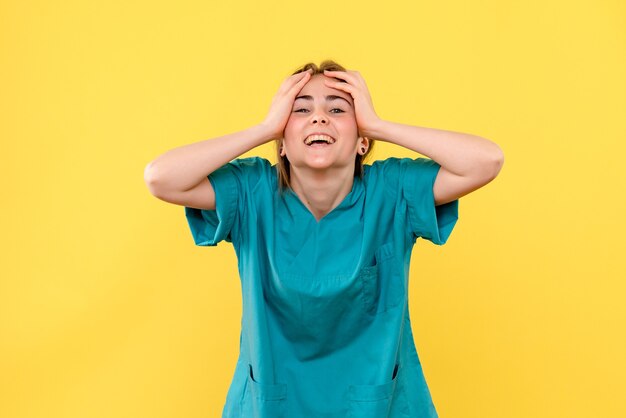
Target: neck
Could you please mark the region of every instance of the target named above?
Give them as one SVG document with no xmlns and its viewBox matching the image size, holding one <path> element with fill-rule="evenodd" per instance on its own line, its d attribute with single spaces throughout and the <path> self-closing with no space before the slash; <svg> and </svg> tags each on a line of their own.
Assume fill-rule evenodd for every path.
<svg viewBox="0 0 626 418">
<path fill-rule="evenodd" d="M 350 192 L 352 188 L 354 180 L 354 166 L 348 166 L 344 168 L 320 171 L 303 168 L 298 169 L 292 166 L 290 173 L 290 183 L 293 190 L 304 204 L 318 221 L 340 204 Z"/>
</svg>

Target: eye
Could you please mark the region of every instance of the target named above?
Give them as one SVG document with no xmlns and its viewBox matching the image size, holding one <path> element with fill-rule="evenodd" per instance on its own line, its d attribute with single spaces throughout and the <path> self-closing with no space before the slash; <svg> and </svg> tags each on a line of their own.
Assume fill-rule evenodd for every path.
<svg viewBox="0 0 626 418">
<path fill-rule="evenodd" d="M 345 111 L 339 108 L 334 108 L 329 111 L 332 113 L 345 113 Z M 298 109 L 294 110 L 294 113 L 302 113 L 309 112 L 309 110 L 308 109 L 300 108 L 302 109 Z"/>
</svg>

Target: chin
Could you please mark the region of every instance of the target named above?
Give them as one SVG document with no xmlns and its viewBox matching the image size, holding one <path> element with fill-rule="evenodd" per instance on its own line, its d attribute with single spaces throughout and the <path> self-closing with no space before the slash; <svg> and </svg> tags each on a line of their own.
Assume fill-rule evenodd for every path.
<svg viewBox="0 0 626 418">
<path fill-rule="evenodd" d="M 354 172 L 354 159 L 346 162 L 332 161 L 322 161 L 308 162 L 302 165 L 309 169 L 314 170 L 322 171 L 327 170 L 337 170 L 342 171 L 348 169 L 348 167 L 351 167 L 350 172 Z"/>
<path fill-rule="evenodd" d="M 325 169 L 333 167 L 334 164 L 335 166 L 335 161 L 325 158 L 316 158 L 314 159 L 308 159 L 303 163 L 308 167 L 314 169 Z"/>
<path fill-rule="evenodd" d="M 318 170 L 323 170 L 343 168 L 351 164 L 355 164 L 352 155 L 349 160 L 343 161 L 340 160 L 335 157 L 328 155 L 322 155 L 314 156 L 310 155 L 300 159 L 296 162 L 290 162 L 291 166 L 297 167 L 301 169 Z"/>
</svg>

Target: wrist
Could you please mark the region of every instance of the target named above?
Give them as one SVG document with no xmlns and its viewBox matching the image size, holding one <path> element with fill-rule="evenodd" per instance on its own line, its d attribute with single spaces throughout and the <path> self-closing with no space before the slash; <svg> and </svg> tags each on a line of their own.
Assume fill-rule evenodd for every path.
<svg viewBox="0 0 626 418">
<path fill-rule="evenodd" d="M 259 143 L 258 145 L 264 144 L 274 139 L 276 139 L 276 135 L 269 126 L 262 122 L 255 125 L 250 128 L 251 132 L 253 132 L 255 137 L 258 138 Z"/>
<path fill-rule="evenodd" d="M 388 131 L 387 127 L 389 122 L 381 119 L 377 119 L 377 120 L 370 124 L 367 130 L 363 130 L 362 135 L 369 138 L 382 141 L 389 141 L 387 133 Z"/>
</svg>

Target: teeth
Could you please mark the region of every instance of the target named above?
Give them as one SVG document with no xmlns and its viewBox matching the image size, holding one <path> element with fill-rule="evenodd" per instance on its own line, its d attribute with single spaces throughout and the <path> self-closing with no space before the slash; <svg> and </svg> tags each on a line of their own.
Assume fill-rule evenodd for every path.
<svg viewBox="0 0 626 418">
<path fill-rule="evenodd" d="M 305 145 L 310 145 L 313 141 L 317 141 L 321 140 L 326 142 L 330 144 L 334 143 L 336 141 L 334 139 L 326 135 L 312 135 L 308 137 L 307 137 L 305 141 Z"/>
</svg>

